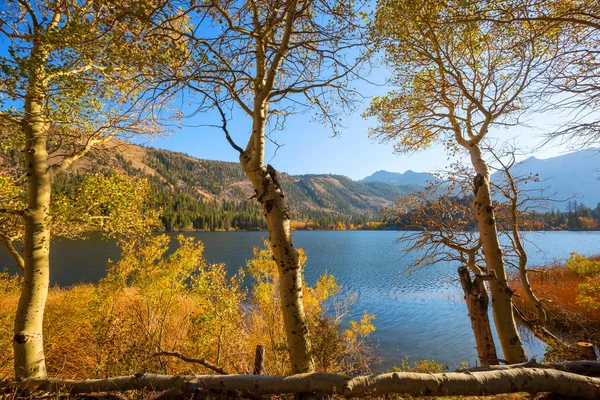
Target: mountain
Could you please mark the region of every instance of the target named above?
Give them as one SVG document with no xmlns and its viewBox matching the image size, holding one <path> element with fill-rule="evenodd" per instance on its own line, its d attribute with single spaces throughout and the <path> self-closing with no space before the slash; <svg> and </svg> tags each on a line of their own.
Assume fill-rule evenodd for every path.
<svg viewBox="0 0 600 400">
<path fill-rule="evenodd" d="M 121 141 L 113 141 L 102 148 L 93 150 L 90 154 L 74 163 L 67 173 L 58 176 L 54 188 L 57 192 L 71 188 L 81 180 L 84 173 L 115 169 L 131 175 L 148 178 L 153 190 L 152 203 L 162 209 L 162 222 L 166 230 L 195 229 L 215 230 L 226 229 L 261 229 L 265 227 L 262 211 L 253 197 L 254 191 L 239 163 L 197 159 L 186 154 L 136 145 Z M 293 220 L 311 228 L 332 228 L 339 224 L 365 227 L 368 222 L 380 221 L 380 210 L 393 204 L 394 200 L 414 189 L 423 188 L 427 181 L 435 178 L 431 174 L 409 171 L 402 173 L 379 171 L 360 181 L 355 181 L 345 176 L 328 174 L 290 175 L 280 171 L 280 182 L 287 197 Z M 599 149 L 590 149 L 546 159 L 529 158 L 513 167 L 513 175 L 538 174 L 541 182 L 529 182 L 527 188 L 547 188 L 545 194 L 557 200 L 569 199 L 594 209 L 600 200 L 600 160 Z M 15 151 L 9 154 L 0 154 L 0 165 L 15 165 L 23 153 Z M 554 207 L 563 211 L 575 205 L 571 202 L 553 202 Z"/>
<path fill-rule="evenodd" d="M 380 170 L 361 180 L 363 182 L 383 182 L 395 185 L 414 186 L 423 186 L 427 184 L 427 181 L 435 180 L 435 178 L 432 174 L 415 172 L 410 169 L 403 173 L 391 172 L 383 170 Z"/>
<path fill-rule="evenodd" d="M 186 154 L 135 145 L 123 142 L 113 142 L 108 148 L 94 152 L 74 165 L 74 171 L 111 167 L 123 170 L 129 174 L 148 177 L 155 192 L 155 201 L 163 210 L 163 224 L 167 230 L 186 229 L 228 229 L 232 228 L 251 229 L 265 228 L 261 209 L 253 198 L 254 192 L 244 172 L 238 163 L 197 159 Z M 363 227 L 368 222 L 380 220 L 380 210 L 393 204 L 394 199 L 412 190 L 421 188 L 434 178 L 432 174 L 409 171 L 403 173 L 379 171 L 360 181 L 355 181 L 345 176 L 328 174 L 290 175 L 280 171 L 279 179 L 286 195 L 294 221 L 311 221 L 314 228 L 332 228 L 338 223 Z M 555 200 L 572 199 L 593 209 L 600 200 L 599 166 L 600 160 L 599 149 L 590 149 L 546 159 L 529 158 L 513 166 L 513 175 L 537 174 L 541 182 L 529 182 L 526 189 L 546 189 L 543 195 L 550 196 Z M 556 202 L 549 205 L 563 211 L 570 207 L 568 202 Z"/>
<path fill-rule="evenodd" d="M 120 141 L 114 141 L 101 149 L 96 150 L 74 163 L 68 174 L 64 174 L 55 185 L 56 191 L 76 184 L 84 172 L 114 169 L 136 176 L 148 178 L 154 191 L 153 202 L 163 210 L 162 220 L 166 230 L 193 229 L 264 229 L 263 215 L 258 203 L 253 199 L 254 191 L 239 163 L 197 159 L 186 154 L 136 145 Z M 279 178 L 295 221 L 311 221 L 314 228 L 332 228 L 339 222 L 348 225 L 362 226 L 366 223 L 380 220 L 379 213 L 382 208 L 393 204 L 394 198 L 410 191 L 410 186 L 376 182 L 354 181 L 345 176 L 327 174 L 289 175 L 280 171 Z"/>
<path fill-rule="evenodd" d="M 530 173 L 538 174 L 539 182 L 529 182 L 527 189 L 544 189 L 544 195 L 556 201 L 549 203 L 559 210 L 566 210 L 569 202 L 564 200 L 575 201 L 591 208 L 595 208 L 600 201 L 600 149 L 592 148 L 545 159 L 539 159 L 532 156 L 517 164 L 513 168 L 513 175 L 520 175 L 524 176 Z"/>
<path fill-rule="evenodd" d="M 530 174 L 538 174 L 539 182 L 528 182 L 527 186 L 522 188 L 528 190 L 543 190 L 542 195 L 553 200 L 544 204 L 540 211 L 553 207 L 562 211 L 566 210 L 569 206 L 569 200 L 578 202 L 590 208 L 595 208 L 600 201 L 600 149 L 592 148 L 545 159 L 539 159 L 532 156 L 514 165 L 512 169 L 513 176 L 526 176 Z M 362 180 L 362 182 L 381 182 L 408 187 L 424 186 L 428 180 L 434 179 L 433 175 L 426 173 L 420 173 L 409 170 L 404 173 L 399 173 L 380 170 Z M 492 180 L 501 179 L 501 174 L 497 172 L 492 175 Z"/>
</svg>

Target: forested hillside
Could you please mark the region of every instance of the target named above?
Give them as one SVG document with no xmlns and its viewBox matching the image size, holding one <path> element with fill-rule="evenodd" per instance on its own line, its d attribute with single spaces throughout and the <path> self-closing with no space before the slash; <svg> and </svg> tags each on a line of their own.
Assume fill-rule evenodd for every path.
<svg viewBox="0 0 600 400">
<path fill-rule="evenodd" d="M 265 229 L 265 223 L 251 186 L 238 163 L 198 159 L 185 154 L 149 147 L 144 147 L 121 141 L 114 141 L 78 160 L 69 173 L 57 177 L 57 193 L 68 192 L 78 185 L 86 172 L 108 171 L 112 169 L 130 176 L 145 177 L 150 181 L 153 193 L 152 203 L 159 209 L 162 228 L 168 231 L 189 230 L 250 230 Z M 371 176 L 356 182 L 345 176 L 325 174 L 296 175 L 280 174 L 280 181 L 289 201 L 293 219 L 293 226 L 297 229 L 364 229 L 385 228 L 411 231 L 415 227 L 400 220 L 390 221 L 381 212 L 387 210 L 397 199 L 406 195 L 412 190 L 422 190 L 424 186 L 419 180 L 434 179 L 432 175 L 421 173 L 408 173 L 403 174 L 379 171 Z M 574 200 L 554 203 L 550 210 L 543 208 L 530 214 L 533 230 L 597 230 L 600 225 L 599 208 L 587 207 L 581 196 L 590 203 L 593 196 L 586 192 L 594 189 L 587 185 L 579 185 L 585 193 Z M 584 151 L 545 160 L 546 164 L 556 164 L 566 157 L 586 157 L 589 153 Z M 563 187 L 569 184 L 567 179 L 548 179 L 538 185 L 551 183 L 550 187 L 560 187 L 562 192 L 566 192 Z M 19 153 L 12 151 L 2 155 L 5 164 L 18 163 Z M 410 174 L 418 179 L 403 179 Z M 547 172 L 542 168 L 542 175 L 546 178 Z M 585 167 L 579 167 L 577 171 L 585 171 Z M 383 176 L 388 182 L 379 181 Z M 498 203 L 505 200 L 498 196 Z M 414 184 L 401 184 L 409 181 Z"/>
<path fill-rule="evenodd" d="M 76 184 L 84 172 L 107 170 L 113 168 L 133 176 L 143 176 L 150 180 L 154 196 L 153 202 L 161 209 L 161 220 L 166 230 L 221 230 L 238 229 L 249 230 L 266 228 L 258 203 L 253 199 L 254 193 L 239 163 L 197 159 L 184 154 L 121 142 L 116 142 L 90 154 L 76 162 L 71 173 L 61 176 L 57 182 L 57 187 L 64 191 Z M 297 176 L 280 173 L 280 181 L 289 202 L 295 227 L 307 229 L 346 229 L 375 227 L 380 219 L 379 213 L 381 209 L 392 204 L 395 198 L 410 191 L 410 186 L 401 186 L 380 182 L 360 182 L 341 175 L 303 175 Z"/>
</svg>

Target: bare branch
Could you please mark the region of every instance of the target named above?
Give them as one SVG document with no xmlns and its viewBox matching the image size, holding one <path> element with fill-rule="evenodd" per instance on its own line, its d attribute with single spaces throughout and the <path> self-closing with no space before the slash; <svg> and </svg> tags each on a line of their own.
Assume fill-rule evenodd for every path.
<svg viewBox="0 0 600 400">
<path fill-rule="evenodd" d="M 24 260 L 14 245 L 14 243 L 8 236 L 1 232 L 0 233 L 0 239 L 5 245 L 8 251 L 15 261 L 22 273 L 24 272 L 25 265 Z"/>
<path fill-rule="evenodd" d="M 180 353 L 176 352 L 160 351 L 152 355 L 155 357 L 166 356 L 175 357 L 187 362 L 199 364 L 203 366 L 216 372 L 221 375 L 230 375 L 225 370 L 210 362 L 203 358 L 195 358 L 186 356 Z"/>
<path fill-rule="evenodd" d="M 4 213 L 21 216 L 21 218 L 24 214 L 25 213 L 24 210 L 19 210 L 3 208 L 0 208 L 0 213 Z"/>
</svg>

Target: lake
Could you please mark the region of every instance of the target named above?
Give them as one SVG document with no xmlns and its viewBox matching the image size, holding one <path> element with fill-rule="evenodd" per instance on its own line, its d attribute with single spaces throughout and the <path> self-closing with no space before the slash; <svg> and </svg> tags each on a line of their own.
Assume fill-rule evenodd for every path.
<svg viewBox="0 0 600 400">
<path fill-rule="evenodd" d="M 342 296 L 353 295 L 356 299 L 346 319 L 359 319 L 365 311 L 375 315 L 374 323 L 377 330 L 371 336 L 372 342 L 383 361 L 376 369 L 380 371 L 399 365 L 404 357 L 414 360 L 433 359 L 455 369 L 462 360 L 475 365 L 476 354 L 475 344 L 456 271 L 457 263 L 442 263 L 407 274 L 403 273 L 414 258 L 412 254 L 404 255 L 401 244 L 394 243 L 401 233 L 394 231 L 298 231 L 293 233 L 295 247 L 304 248 L 308 259 L 305 270 L 307 284 L 313 284 L 320 275 L 327 271 L 336 277 L 343 290 Z M 51 283 L 66 286 L 81 282 L 95 282 L 105 275 L 106 261 L 119 258 L 119 250 L 114 242 L 102 242 L 96 234 L 85 240 L 55 239 L 51 251 Z M 556 260 L 564 261 L 572 250 L 587 255 L 600 253 L 600 232 L 548 232 L 527 234 L 530 266 L 549 264 Z M 205 256 L 208 261 L 225 263 L 232 271 L 245 264 L 245 260 L 252 257 L 252 248 L 261 244 L 267 236 L 267 232 L 192 232 L 184 234 L 200 239 L 205 244 Z M 535 339 L 528 338 L 526 342 L 529 357 L 543 357 L 544 347 Z M 0 267 L 15 271 L 12 261 L 2 247 L 0 251 Z"/>
</svg>

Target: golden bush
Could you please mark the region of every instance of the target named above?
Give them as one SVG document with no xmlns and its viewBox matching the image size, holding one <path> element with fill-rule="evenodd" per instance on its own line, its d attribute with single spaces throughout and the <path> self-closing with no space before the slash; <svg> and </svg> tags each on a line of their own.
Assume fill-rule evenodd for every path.
<svg viewBox="0 0 600 400">
<path fill-rule="evenodd" d="M 265 362 L 267 374 L 290 374 L 288 353 L 281 314 L 277 268 L 268 245 L 254 249 L 254 257 L 245 267 L 230 277 L 224 264 L 208 264 L 203 257 L 203 246 L 199 241 L 179 236 L 175 247 L 166 234 L 138 238 L 122 245 L 122 255 L 118 261 L 109 263 L 106 277 L 96 285 L 84 284 L 66 288 L 55 287 L 50 290 L 44 322 L 45 350 L 49 372 L 53 376 L 76 379 L 122 375 L 149 371 L 170 374 L 199 373 L 214 373 L 204 366 L 184 362 L 176 358 L 155 355 L 162 351 L 175 351 L 191 357 L 203 358 L 231 373 L 252 373 L 256 345 L 264 345 L 267 351 Z M 359 321 L 350 323 L 345 331 L 340 326 L 340 313 L 331 312 L 327 306 L 340 290 L 333 276 L 326 274 L 319 278 L 314 286 L 305 286 L 305 307 L 310 329 L 316 366 L 319 371 L 353 373 L 367 371 L 374 355 L 364 339 L 374 330 L 371 315 L 367 314 Z M 12 377 L 12 325 L 19 294 L 19 278 L 0 273 L 0 379 Z M 307 259 L 301 251 L 300 261 L 303 265 Z"/>
</svg>

